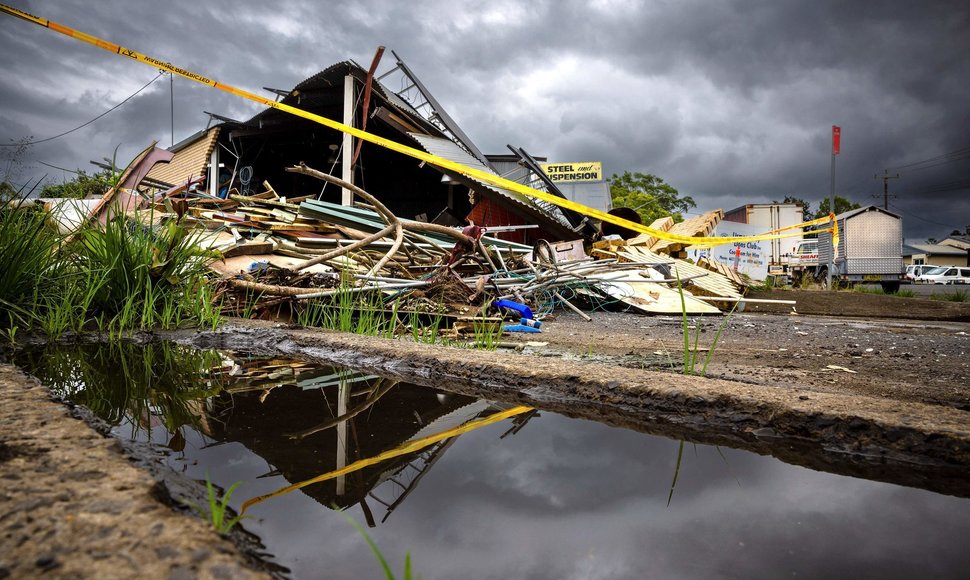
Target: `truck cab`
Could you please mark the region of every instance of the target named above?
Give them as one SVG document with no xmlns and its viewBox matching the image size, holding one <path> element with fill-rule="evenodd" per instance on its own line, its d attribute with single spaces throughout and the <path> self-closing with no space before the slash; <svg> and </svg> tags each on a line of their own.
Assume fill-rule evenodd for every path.
<svg viewBox="0 0 970 580">
<path fill-rule="evenodd" d="M 787 268 L 787 273 L 792 284 L 797 286 L 801 284 L 805 276 L 814 277 L 819 264 L 818 240 L 813 238 L 801 240 L 796 244 L 792 252 L 784 256 Z"/>
<path fill-rule="evenodd" d="M 818 239 L 807 239 L 798 242 L 794 250 L 788 259 L 791 266 L 809 266 L 814 267 L 819 264 Z"/>
</svg>

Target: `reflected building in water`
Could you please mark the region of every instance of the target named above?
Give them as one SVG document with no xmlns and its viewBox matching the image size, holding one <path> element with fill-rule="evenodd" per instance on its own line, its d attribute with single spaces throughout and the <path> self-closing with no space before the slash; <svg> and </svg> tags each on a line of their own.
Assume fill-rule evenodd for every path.
<svg viewBox="0 0 970 580">
<path fill-rule="evenodd" d="M 280 475 L 291 483 L 304 481 L 434 434 L 441 433 L 506 407 L 485 401 L 361 373 L 311 365 L 305 362 L 274 359 L 237 362 L 224 368 L 224 375 L 231 378 L 224 393 L 209 401 L 203 426 L 203 434 L 218 441 L 240 443 L 267 461 L 272 470 L 265 475 Z M 401 503 L 455 441 L 454 436 L 418 450 L 331 479 L 303 487 L 301 491 L 327 507 L 345 508 L 360 503 L 369 525 L 376 525 L 374 510 L 383 511 L 382 522 Z"/>
</svg>

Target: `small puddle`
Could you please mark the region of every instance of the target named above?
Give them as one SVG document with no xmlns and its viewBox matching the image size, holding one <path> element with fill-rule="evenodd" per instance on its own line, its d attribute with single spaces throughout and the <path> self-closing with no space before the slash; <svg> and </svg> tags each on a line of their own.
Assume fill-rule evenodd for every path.
<svg viewBox="0 0 970 580">
<path fill-rule="evenodd" d="M 65 398 L 89 407 L 121 436 L 165 446 L 168 465 L 196 479 L 208 478 L 223 488 L 242 481 L 230 503 L 235 509 L 252 500 L 244 526 L 260 536 L 277 563 L 291 568 L 294 578 L 382 578 L 380 566 L 363 540 L 336 507 L 364 526 L 398 575 L 407 552 L 421 578 L 812 577 L 962 577 L 970 567 L 970 500 L 904 487 L 814 471 L 744 451 L 691 444 L 386 379 L 347 369 L 337 369 L 285 358 L 199 350 L 167 343 L 66 348 L 18 353 L 14 361 Z"/>
</svg>

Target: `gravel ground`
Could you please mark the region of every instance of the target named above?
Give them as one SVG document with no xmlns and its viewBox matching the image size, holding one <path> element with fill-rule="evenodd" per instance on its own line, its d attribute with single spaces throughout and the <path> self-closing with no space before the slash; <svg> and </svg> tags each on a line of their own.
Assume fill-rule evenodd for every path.
<svg viewBox="0 0 970 580">
<path fill-rule="evenodd" d="M 970 412 L 970 323 L 794 315 L 736 314 L 727 320 L 710 360 L 706 376 L 785 389 L 802 388 L 816 391 L 945 405 Z M 521 343 L 538 337 L 549 346 L 529 349 L 537 352 L 556 350 L 605 363 L 679 372 L 683 369 L 683 321 L 676 317 L 639 317 L 616 313 L 598 313 L 590 324 L 570 312 L 543 326 L 543 334 L 511 339 Z M 694 333 L 699 329 L 699 369 L 724 318 L 690 318 L 689 340 L 693 351 Z"/>
</svg>

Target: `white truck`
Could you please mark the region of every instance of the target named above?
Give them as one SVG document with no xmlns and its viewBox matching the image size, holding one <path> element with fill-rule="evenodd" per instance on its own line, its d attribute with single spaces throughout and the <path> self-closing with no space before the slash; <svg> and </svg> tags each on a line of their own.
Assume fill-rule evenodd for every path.
<svg viewBox="0 0 970 580">
<path fill-rule="evenodd" d="M 793 285 L 797 286 L 801 285 L 806 276 L 814 280 L 818 274 L 820 265 L 819 261 L 818 240 L 817 238 L 798 240 L 793 252 L 782 257 L 785 264 L 785 274 Z"/>
<path fill-rule="evenodd" d="M 800 204 L 790 203 L 773 203 L 771 204 L 749 204 L 724 212 L 723 221 L 743 223 L 758 226 L 758 231 L 762 233 L 796 225 L 805 222 L 803 208 Z M 768 264 L 767 273 L 769 277 L 787 277 L 789 273 L 789 260 L 787 256 L 794 254 L 802 240 L 800 236 L 768 241 L 770 249 L 767 253 Z"/>
<path fill-rule="evenodd" d="M 904 273 L 902 254 L 902 226 L 901 217 L 876 206 L 868 206 L 839 214 L 836 218 L 839 230 L 839 240 L 832 271 L 833 283 L 848 285 L 859 283 L 879 283 L 886 293 L 898 292 Z M 832 258 L 832 233 L 822 231 L 816 240 L 802 240 L 788 258 L 789 274 L 796 285 L 808 275 L 821 285 L 827 282 L 829 264 Z"/>
</svg>

